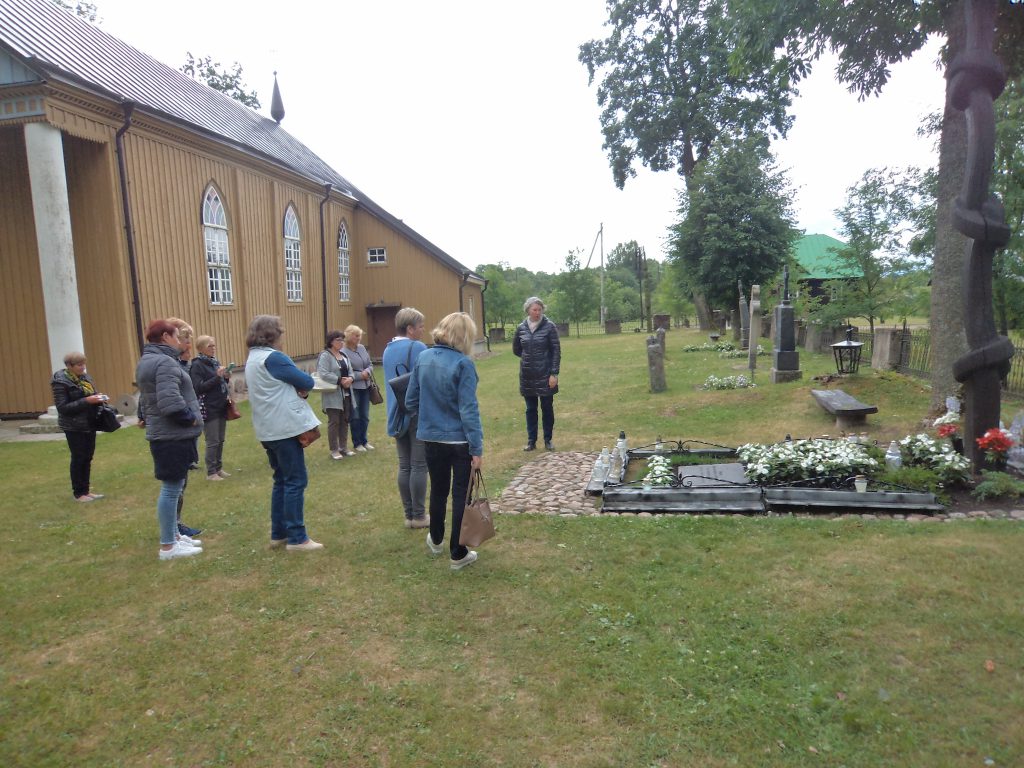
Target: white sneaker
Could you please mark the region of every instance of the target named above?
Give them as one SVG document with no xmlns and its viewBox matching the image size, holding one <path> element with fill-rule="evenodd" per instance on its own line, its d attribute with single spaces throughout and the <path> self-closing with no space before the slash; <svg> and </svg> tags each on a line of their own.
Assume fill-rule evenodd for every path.
<svg viewBox="0 0 1024 768">
<path fill-rule="evenodd" d="M 361 445 L 355 447 L 355 451 L 358 452 L 366 452 L 367 448 Z"/>
<path fill-rule="evenodd" d="M 188 557 L 202 553 L 201 547 L 192 547 L 180 541 L 176 541 L 170 550 L 165 550 L 161 548 L 159 551 L 159 560 L 167 560 L 184 557 Z"/>
<path fill-rule="evenodd" d="M 335 460 L 340 460 L 344 458 L 343 454 L 339 451 L 335 451 L 330 454 L 332 459 Z"/>
<path fill-rule="evenodd" d="M 458 560 L 452 560 L 450 564 L 451 571 L 457 571 L 475 562 L 478 558 L 478 552 L 470 550 L 464 557 Z"/>
<path fill-rule="evenodd" d="M 375 450 L 374 446 L 368 443 L 364 443 L 364 448 L 368 451 L 370 451 Z"/>
<path fill-rule="evenodd" d="M 426 538 L 427 545 L 431 554 L 434 555 L 438 555 L 442 553 L 444 549 L 443 544 L 434 544 L 434 543 L 428 530 Z"/>
<path fill-rule="evenodd" d="M 180 534 L 177 540 L 189 546 L 201 548 L 202 544 L 201 540 L 192 538 L 186 535 Z"/>
<path fill-rule="evenodd" d="M 217 473 L 207 475 L 207 480 L 212 481 L 221 481 L 224 479 L 221 475 Z"/>
</svg>

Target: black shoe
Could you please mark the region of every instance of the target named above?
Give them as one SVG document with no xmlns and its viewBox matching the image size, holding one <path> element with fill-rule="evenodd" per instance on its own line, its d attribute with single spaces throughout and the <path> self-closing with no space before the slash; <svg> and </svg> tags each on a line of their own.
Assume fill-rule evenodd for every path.
<svg viewBox="0 0 1024 768">
<path fill-rule="evenodd" d="M 536 448 L 536 443 L 532 441 L 527 443 L 523 450 L 524 452 L 534 451 Z"/>
<path fill-rule="evenodd" d="M 182 523 L 178 523 L 178 531 L 180 535 L 188 536 L 193 537 L 197 536 L 202 533 L 202 529 L 198 529 L 192 528 Z"/>
<path fill-rule="evenodd" d="M 555 451 L 555 448 L 552 441 L 548 440 L 549 441 L 545 441 L 544 446 L 545 446 L 545 450 L 550 451 Z"/>
</svg>

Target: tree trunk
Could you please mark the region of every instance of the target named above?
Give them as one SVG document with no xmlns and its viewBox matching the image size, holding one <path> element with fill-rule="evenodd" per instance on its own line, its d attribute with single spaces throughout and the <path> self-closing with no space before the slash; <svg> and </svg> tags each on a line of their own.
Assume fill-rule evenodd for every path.
<svg viewBox="0 0 1024 768">
<path fill-rule="evenodd" d="M 699 327 L 700 331 L 710 331 L 712 327 L 712 322 L 711 313 L 704 295 L 695 291 L 692 296 Z"/>
<path fill-rule="evenodd" d="M 936 244 L 933 262 L 930 318 L 931 338 L 931 403 L 933 412 L 943 410 L 946 397 L 956 392 L 959 386 L 952 373 L 953 362 L 968 350 L 963 320 L 964 314 L 963 273 L 968 240 L 952 226 L 952 204 L 961 187 L 966 165 L 966 116 L 947 104 L 944 109 L 939 148 L 939 173 L 937 191 Z M 964 46 L 964 19 L 962 2 L 958 2 L 947 16 L 947 24 L 950 55 L 956 55 Z"/>
</svg>

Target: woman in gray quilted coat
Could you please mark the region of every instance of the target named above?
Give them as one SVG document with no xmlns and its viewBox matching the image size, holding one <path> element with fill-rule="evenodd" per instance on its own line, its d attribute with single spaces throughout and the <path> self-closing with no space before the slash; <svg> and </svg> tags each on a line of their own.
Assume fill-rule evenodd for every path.
<svg viewBox="0 0 1024 768">
<path fill-rule="evenodd" d="M 545 450 L 555 451 L 552 440 L 554 423 L 553 397 L 558 391 L 558 378 L 560 367 L 560 344 L 556 326 L 544 315 L 545 305 L 541 299 L 534 296 L 526 300 L 523 307 L 527 317 L 517 328 L 513 341 L 513 353 L 520 358 L 520 391 L 525 400 L 526 408 L 527 443 L 523 451 L 535 451 L 538 434 L 538 404 L 541 412 Z"/>
<path fill-rule="evenodd" d="M 167 560 L 199 554 L 201 542 L 180 534 L 177 529 L 178 500 L 183 491 L 189 467 L 198 460 L 197 439 L 203 427 L 198 400 L 190 376 L 178 361 L 184 346 L 179 336 L 179 329 L 169 320 L 153 320 L 146 329 L 146 343 L 136 370 L 136 382 L 139 389 L 140 409 L 145 415 L 146 436 L 154 463 L 154 475 L 162 483 L 157 502 L 157 515 L 160 531 L 160 560 Z"/>
</svg>

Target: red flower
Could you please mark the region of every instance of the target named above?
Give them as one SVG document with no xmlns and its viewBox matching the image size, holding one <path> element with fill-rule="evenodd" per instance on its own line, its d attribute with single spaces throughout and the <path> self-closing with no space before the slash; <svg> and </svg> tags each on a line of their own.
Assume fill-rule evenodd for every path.
<svg viewBox="0 0 1024 768">
<path fill-rule="evenodd" d="M 951 438 L 956 437 L 959 431 L 958 425 L 950 423 L 952 424 L 945 424 L 938 426 L 937 433 L 940 438 Z"/>
<path fill-rule="evenodd" d="M 977 445 L 983 450 L 990 454 L 1001 455 L 1006 453 L 1013 446 L 1013 440 L 1005 431 L 998 428 L 991 428 L 981 437 L 976 439 Z"/>
</svg>

